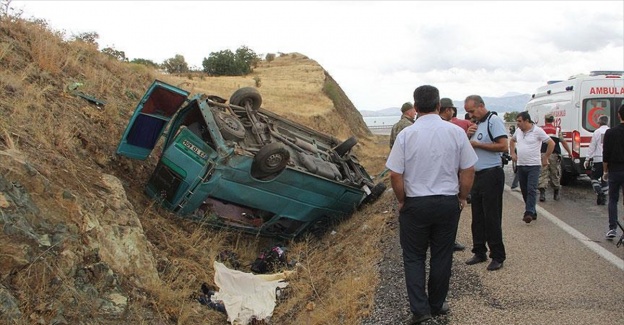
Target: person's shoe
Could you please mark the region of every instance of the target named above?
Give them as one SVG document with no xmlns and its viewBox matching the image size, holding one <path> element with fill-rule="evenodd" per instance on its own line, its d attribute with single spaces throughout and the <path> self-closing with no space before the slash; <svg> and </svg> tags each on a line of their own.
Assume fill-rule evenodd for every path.
<svg viewBox="0 0 624 325">
<path fill-rule="evenodd" d="M 489 265 L 487 266 L 487 270 L 490 271 L 498 270 L 499 269 L 503 267 L 503 262 L 499 262 L 493 259 Z"/>
<path fill-rule="evenodd" d="M 597 196 L 597 205 L 605 205 L 606 203 L 606 195 L 602 194 L 601 194 Z"/>
<path fill-rule="evenodd" d="M 608 239 L 612 239 L 615 238 L 617 234 L 617 230 L 615 229 L 611 229 L 606 233 L 605 237 Z"/>
<path fill-rule="evenodd" d="M 454 251 L 463 251 L 465 248 L 465 246 L 458 242 L 455 242 L 454 245 Z"/>
<path fill-rule="evenodd" d="M 528 213 L 525 213 L 522 220 L 526 223 L 528 224 L 529 223 L 532 221 L 533 221 L 533 217 L 530 213 L 526 212 Z"/>
<path fill-rule="evenodd" d="M 430 314 L 421 315 L 417 315 L 413 314 L 403 323 L 407 325 L 412 325 L 421 324 L 432 318 Z"/>
<path fill-rule="evenodd" d="M 541 188 L 539 188 L 540 195 L 539 196 L 539 200 L 540 202 L 544 202 L 546 200 L 545 195 L 545 189 Z"/>
<path fill-rule="evenodd" d="M 450 312 L 450 308 L 447 302 L 445 301 L 440 309 L 440 310 L 430 312 L 433 317 L 441 315 L 445 315 L 449 313 Z"/>
<path fill-rule="evenodd" d="M 487 258 L 485 255 L 478 254 L 474 254 L 473 257 L 472 257 L 465 262 L 465 264 L 470 265 L 472 265 L 484 262 L 488 259 Z"/>
<path fill-rule="evenodd" d="M 560 193 L 558 189 L 555 189 L 554 191 L 553 198 L 555 201 L 559 201 L 560 199 Z"/>
<path fill-rule="evenodd" d="M 531 216 L 533 221 L 537 220 L 537 213 L 533 214 Z"/>
<path fill-rule="evenodd" d="M 517 189 L 519 187 L 517 186 L 511 186 L 511 189 L 512 191 Z"/>
<path fill-rule="evenodd" d="M 521 190 L 519 186 L 515 186 L 517 187 L 513 187 L 512 190 L 512 191 L 521 192 Z"/>
</svg>

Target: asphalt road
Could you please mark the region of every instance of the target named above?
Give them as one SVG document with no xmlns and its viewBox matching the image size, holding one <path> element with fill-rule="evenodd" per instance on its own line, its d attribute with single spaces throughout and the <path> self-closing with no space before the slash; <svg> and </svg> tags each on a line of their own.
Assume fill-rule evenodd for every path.
<svg viewBox="0 0 624 325">
<path fill-rule="evenodd" d="M 601 247 L 614 254 L 618 254 L 619 258 L 624 258 L 624 247 L 617 248 L 615 244 L 617 240 L 606 240 L 605 235 L 608 229 L 608 218 L 607 205 L 596 206 L 596 196 L 591 186 L 589 177 L 585 176 L 581 176 L 576 181 L 569 185 L 561 187 L 561 201 L 554 201 L 552 188 L 547 190 L 545 202 L 538 202 L 538 220 L 540 214 L 549 213 L 562 222 L 579 232 L 589 240 L 597 244 Z M 510 166 L 506 166 L 506 190 L 510 190 L 510 186 L 513 179 L 513 173 Z M 620 216 L 624 216 L 624 201 L 621 197 L 618 208 Z M 521 200 L 522 196 L 520 192 L 512 191 L 511 194 Z M 622 232 L 621 229 L 618 229 L 618 239 Z M 522 212 L 517 217 L 519 221 L 522 217 Z M 624 218 L 620 217 L 620 223 L 624 222 Z"/>
<path fill-rule="evenodd" d="M 595 198 L 588 179 L 581 178 L 572 185 L 563 187 L 561 201 L 552 201 L 552 190 L 547 192 L 547 202 L 538 202 L 538 219 L 528 224 L 523 222 L 524 203 L 520 192 L 511 191 L 510 186 L 513 175 L 511 168 L 506 166 L 507 181 L 504 194 L 503 233 L 508 258 L 501 270 L 491 272 L 485 269 L 488 263 L 467 266 L 463 262 L 471 257 L 470 209 L 465 209 L 460 220 L 458 240 L 469 248 L 464 251 L 455 253 L 454 273 L 449 297 L 452 313 L 447 317 L 431 321 L 435 324 L 624 324 L 624 247 L 616 247 L 616 240 L 606 240 L 604 236 L 607 229 L 607 207 L 595 205 Z M 624 215 L 624 207 L 620 206 L 620 216 Z"/>
<path fill-rule="evenodd" d="M 528 224 L 522 221 L 524 206 L 521 193 L 510 190 L 513 173 L 510 166 L 506 166 L 506 184 L 503 200 L 503 234 L 507 257 L 502 269 L 495 271 L 486 271 L 488 262 L 468 266 L 464 262 L 471 257 L 471 208 L 466 208 L 462 212 L 456 241 L 468 246 L 466 250 L 454 253 L 451 282 L 447 299 L 451 309 L 448 315 L 433 318 L 422 325 L 449 325 L 453 324 L 498 325 L 565 325 L 624 324 L 624 247 L 616 247 L 616 240 L 606 240 L 604 236 L 607 229 L 607 206 L 596 206 L 593 192 L 588 178 L 581 178 L 573 184 L 563 188 L 561 200 L 557 201 L 552 200 L 552 190 L 548 192 L 547 202 L 538 202 L 538 219 Z M 388 226 L 394 233 L 382 242 L 383 258 L 379 263 L 380 283 L 376 291 L 373 312 L 363 321 L 361 325 L 396 325 L 410 315 L 404 278 L 404 273 L 398 234 L 398 221 L 394 214 L 388 220 Z M 624 216 L 624 206 L 619 214 Z"/>
</svg>

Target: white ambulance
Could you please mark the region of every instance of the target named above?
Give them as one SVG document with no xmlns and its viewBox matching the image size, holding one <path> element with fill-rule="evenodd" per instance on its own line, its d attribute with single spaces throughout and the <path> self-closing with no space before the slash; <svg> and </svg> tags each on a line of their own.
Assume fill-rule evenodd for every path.
<svg viewBox="0 0 624 325">
<path fill-rule="evenodd" d="M 581 174 L 589 175 L 590 171 L 583 168 L 583 163 L 587 155 L 593 131 L 599 127 L 597 121 L 602 114 L 609 117 L 611 127 L 619 124 L 618 109 L 624 102 L 624 82 L 623 71 L 592 71 L 588 75 L 584 74 L 572 76 L 568 80 L 558 81 L 550 81 L 544 86 L 538 88 L 525 108 L 529 113 L 533 121 L 539 126 L 544 126 L 544 116 L 549 113 L 555 117 L 554 125 L 560 128 L 566 141 L 574 153 L 571 158 L 562 147 L 562 175 L 561 182 L 564 186 Z"/>
</svg>

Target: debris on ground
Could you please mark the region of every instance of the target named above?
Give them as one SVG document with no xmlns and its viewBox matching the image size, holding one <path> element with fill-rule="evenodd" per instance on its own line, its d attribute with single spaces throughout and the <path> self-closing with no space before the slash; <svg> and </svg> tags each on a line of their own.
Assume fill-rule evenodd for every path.
<svg viewBox="0 0 624 325">
<path fill-rule="evenodd" d="M 93 96 L 86 94 L 83 92 L 78 90 L 79 87 L 83 86 L 83 83 L 77 82 L 76 82 L 67 86 L 67 91 L 71 94 L 82 98 L 97 106 L 100 110 L 106 103 L 106 102 L 102 100 L 98 99 Z"/>
<path fill-rule="evenodd" d="M 274 309 L 276 305 L 276 293 L 280 290 L 286 288 L 289 284 L 284 280 L 296 271 L 286 271 L 279 273 L 257 275 L 227 268 L 224 264 L 214 260 L 213 266 L 215 271 L 214 282 L 219 287 L 219 291 L 210 294 L 209 300 L 214 304 L 223 303 L 228 317 L 228 321 L 232 324 L 248 324 L 253 321 L 268 321 L 272 315 Z"/>
</svg>

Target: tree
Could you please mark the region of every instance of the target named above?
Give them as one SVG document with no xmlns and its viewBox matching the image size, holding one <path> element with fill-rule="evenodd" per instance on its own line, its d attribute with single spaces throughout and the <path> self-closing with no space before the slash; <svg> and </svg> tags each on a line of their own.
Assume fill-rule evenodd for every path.
<svg viewBox="0 0 624 325">
<path fill-rule="evenodd" d="M 110 56 L 118 60 L 123 62 L 127 62 L 128 60 L 126 56 L 124 51 L 117 50 L 111 47 L 109 47 L 102 49 L 101 52 Z"/>
<path fill-rule="evenodd" d="M 178 73 L 185 73 L 189 71 L 188 65 L 183 55 L 177 54 L 176 54 L 174 58 L 170 58 L 166 60 L 162 63 L 162 67 L 169 73 L 173 74 Z"/>
<path fill-rule="evenodd" d="M 257 67 L 257 65 L 260 59 L 258 55 L 252 50 L 245 46 L 240 46 L 236 51 L 236 56 L 237 60 L 245 63 L 244 67 L 247 71 L 244 73 L 247 74 L 253 71 L 253 68 Z"/>
<path fill-rule="evenodd" d="M 98 46 L 97 39 L 99 38 L 99 34 L 96 32 L 85 32 L 80 34 L 72 36 L 74 37 L 72 38 L 77 41 L 81 41 L 92 45 Z"/>
<path fill-rule="evenodd" d="M 505 122 L 515 122 L 518 114 L 520 113 L 517 111 L 513 111 L 511 112 L 507 112 L 504 114 L 504 118 Z"/>
<path fill-rule="evenodd" d="M 211 52 L 208 58 L 204 58 L 202 64 L 204 72 L 214 76 L 223 76 L 221 75 L 235 76 L 246 75 L 251 73 L 259 60 L 258 56 L 255 52 L 244 46 L 239 47 L 234 54 L 231 50 L 224 50 L 217 52 Z"/>
</svg>

